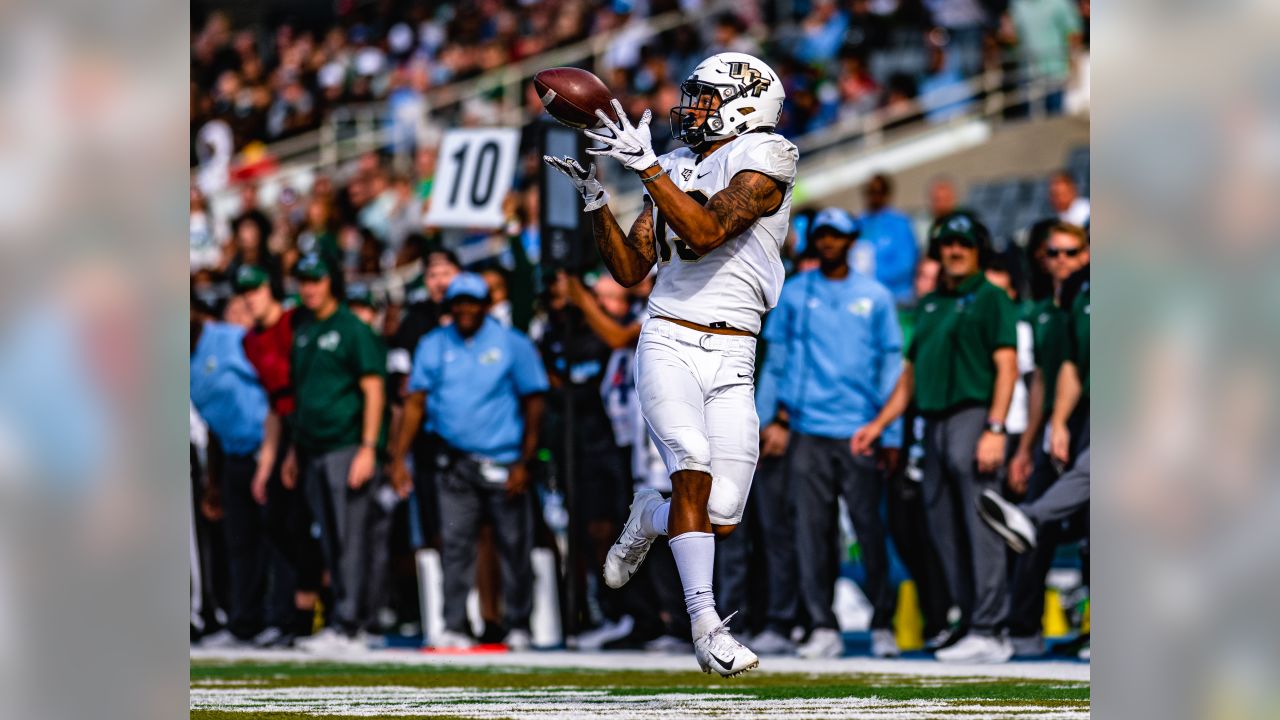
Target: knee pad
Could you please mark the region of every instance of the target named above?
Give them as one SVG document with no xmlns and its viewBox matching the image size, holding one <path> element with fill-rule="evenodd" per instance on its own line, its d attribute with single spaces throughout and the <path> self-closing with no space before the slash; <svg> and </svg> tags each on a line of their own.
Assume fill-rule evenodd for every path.
<svg viewBox="0 0 1280 720">
<path fill-rule="evenodd" d="M 690 470 L 711 473 L 711 451 L 709 441 L 704 434 L 691 427 L 673 428 L 664 436 L 659 438 L 659 445 L 670 473 L 682 470 Z"/>
<path fill-rule="evenodd" d="M 747 467 L 745 473 L 733 472 L 739 468 L 731 466 L 727 469 L 720 466 L 728 464 L 717 462 L 717 469 L 721 473 L 713 476 L 712 486 L 708 501 L 708 516 L 714 525 L 736 525 L 741 521 L 747 501 L 753 475 Z"/>
</svg>

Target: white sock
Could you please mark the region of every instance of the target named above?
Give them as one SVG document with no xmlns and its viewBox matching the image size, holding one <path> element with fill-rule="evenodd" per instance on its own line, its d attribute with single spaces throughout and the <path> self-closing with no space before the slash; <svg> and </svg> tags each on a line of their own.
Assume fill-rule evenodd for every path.
<svg viewBox="0 0 1280 720">
<path fill-rule="evenodd" d="M 712 585 L 714 568 L 714 538 L 711 533 L 699 532 L 686 532 L 670 539 L 669 544 L 676 563 L 683 587 L 687 610 L 691 620 L 694 639 L 703 635 L 721 621 L 716 612 Z"/>
<path fill-rule="evenodd" d="M 670 501 L 668 500 L 662 503 L 646 516 L 642 517 L 641 524 L 642 532 L 649 537 L 655 537 L 668 534 L 668 521 L 670 505 Z"/>
</svg>

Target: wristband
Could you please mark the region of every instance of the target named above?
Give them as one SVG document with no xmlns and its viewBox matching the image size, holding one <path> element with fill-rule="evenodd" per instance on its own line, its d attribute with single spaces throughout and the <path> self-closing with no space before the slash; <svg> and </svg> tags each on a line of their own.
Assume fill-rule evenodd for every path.
<svg viewBox="0 0 1280 720">
<path fill-rule="evenodd" d="M 1006 434 L 1006 428 L 1003 422 L 992 420 L 988 420 L 985 427 L 986 431 L 994 434 L 1001 435 Z"/>
<path fill-rule="evenodd" d="M 649 184 L 654 182 L 665 174 L 660 167 L 659 172 L 653 175 L 648 177 L 641 175 L 640 176 L 642 183 Z"/>
</svg>

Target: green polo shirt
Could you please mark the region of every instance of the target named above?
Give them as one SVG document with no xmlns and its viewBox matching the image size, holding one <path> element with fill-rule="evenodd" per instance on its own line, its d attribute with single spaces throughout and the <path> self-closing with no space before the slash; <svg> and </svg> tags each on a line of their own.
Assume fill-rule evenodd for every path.
<svg viewBox="0 0 1280 720">
<path fill-rule="evenodd" d="M 1071 344 L 1068 314 L 1057 305 L 1053 298 L 1047 298 L 1038 302 L 1028 304 L 1024 319 L 1031 325 L 1033 333 L 1034 356 L 1036 367 L 1041 371 L 1045 389 L 1043 407 L 1046 419 L 1051 413 L 1056 393 L 1056 382 L 1062 362 L 1067 359 Z"/>
<path fill-rule="evenodd" d="M 343 305 L 325 320 L 315 319 L 295 333 L 292 355 L 292 372 L 297 400 L 295 416 L 297 443 L 309 452 L 321 453 L 360 444 L 361 440 L 364 398 L 358 383 L 367 375 L 384 376 L 386 363 L 385 352 L 372 330 L 357 318 Z"/>
<path fill-rule="evenodd" d="M 996 372 L 992 354 L 1000 347 L 1016 348 L 1017 309 L 1004 291 L 991 284 L 979 273 L 965 280 L 955 290 L 938 290 L 924 297 L 917 305 L 914 335 L 906 356 L 914 364 L 916 405 L 923 414 L 941 414 L 964 406 L 987 405 L 991 402 Z"/>
<path fill-rule="evenodd" d="M 1090 293 L 1089 282 L 1086 281 L 1073 302 L 1070 314 L 1070 358 L 1076 365 L 1082 385 L 1083 398 L 1088 400 L 1090 391 Z"/>
</svg>

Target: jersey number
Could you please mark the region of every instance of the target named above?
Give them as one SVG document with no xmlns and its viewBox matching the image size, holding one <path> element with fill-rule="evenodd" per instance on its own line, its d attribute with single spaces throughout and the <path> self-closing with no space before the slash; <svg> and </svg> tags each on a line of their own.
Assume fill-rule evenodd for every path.
<svg viewBox="0 0 1280 720">
<path fill-rule="evenodd" d="M 660 263 L 668 263 L 672 259 L 672 247 L 683 262 L 696 262 L 702 258 L 695 252 L 680 238 L 672 236 L 670 243 L 667 242 L 667 223 L 663 214 L 659 210 L 656 223 L 655 242 Z M 710 198 L 701 190 L 692 190 L 685 192 L 701 205 L 705 206 Z"/>
</svg>

